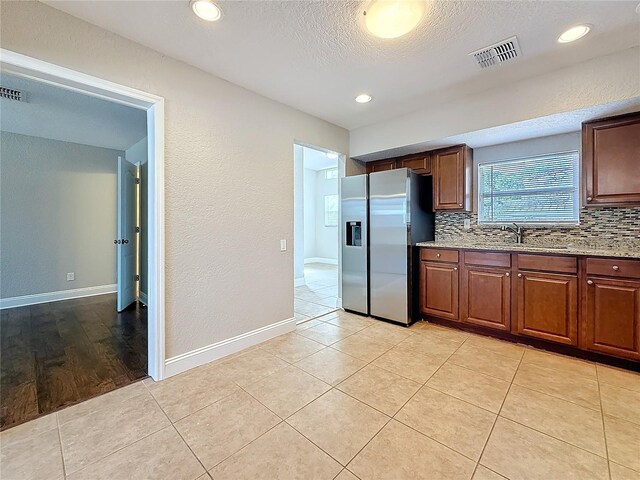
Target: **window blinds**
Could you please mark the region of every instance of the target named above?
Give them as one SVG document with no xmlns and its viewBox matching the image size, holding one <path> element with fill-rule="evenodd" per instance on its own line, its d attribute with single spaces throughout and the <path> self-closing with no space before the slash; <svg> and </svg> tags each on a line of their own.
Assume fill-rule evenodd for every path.
<svg viewBox="0 0 640 480">
<path fill-rule="evenodd" d="M 579 188 L 578 167 L 579 155 L 577 151 L 566 152 L 479 165 L 478 173 L 479 197 L 479 223 L 505 223 L 509 222 L 558 224 L 559 223 L 578 223 L 579 199 Z"/>
</svg>

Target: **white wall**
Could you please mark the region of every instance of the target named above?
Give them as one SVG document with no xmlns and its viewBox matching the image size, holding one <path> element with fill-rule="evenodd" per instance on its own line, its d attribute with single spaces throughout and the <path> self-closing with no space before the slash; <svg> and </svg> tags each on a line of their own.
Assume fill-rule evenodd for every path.
<svg viewBox="0 0 640 480">
<path fill-rule="evenodd" d="M 148 208 L 147 204 L 148 200 L 148 140 L 146 136 L 125 151 L 125 156 L 128 161 L 134 164 L 140 164 L 140 170 L 139 174 L 141 179 L 140 188 L 140 232 L 139 236 L 140 244 L 139 256 L 140 274 L 140 292 L 142 298 L 146 298 L 148 291 L 148 215 L 147 217 Z"/>
<path fill-rule="evenodd" d="M 21 296 L 116 284 L 116 251 L 113 241 L 116 237 L 117 187 L 117 157 L 124 154 L 120 151 L 4 132 L 0 132 L 0 204 L 2 208 L 0 217 L 0 295 L 3 299 Z M 66 281 L 66 273 L 75 272 L 75 281 Z"/>
<path fill-rule="evenodd" d="M 304 168 L 303 178 L 304 232 L 304 260 L 319 258 L 336 261 L 338 260 L 338 226 L 325 226 L 324 217 L 324 195 L 338 194 L 338 179 L 325 180 L 325 170 L 316 170 Z"/>
<path fill-rule="evenodd" d="M 294 147 L 294 280 L 298 283 L 304 282 L 304 247 L 305 243 L 304 228 L 304 205 L 303 184 L 304 180 L 303 151 L 303 147 L 296 144 Z"/>
<path fill-rule="evenodd" d="M 355 129 L 350 132 L 350 154 L 355 157 L 367 154 L 444 138 L 497 126 L 510 124 L 563 112 L 569 112 L 588 107 L 640 96 L 640 47 L 635 47 L 611 55 L 600 57 L 547 74 L 534 77 L 477 95 L 460 97 L 454 101 L 433 105 L 426 109 L 386 121 Z"/>
<path fill-rule="evenodd" d="M 327 180 L 325 177 L 325 170 L 320 170 L 315 172 L 315 189 L 316 203 L 315 228 L 316 232 L 315 251 L 315 257 L 337 261 L 338 257 L 338 226 L 326 226 L 324 220 L 324 196 L 338 193 L 338 179 L 332 179 Z"/>
<path fill-rule="evenodd" d="M 317 207 L 316 196 L 316 171 L 311 169 L 304 168 L 303 173 L 303 194 L 304 216 L 304 259 L 308 259 L 316 256 L 316 211 Z"/>
<path fill-rule="evenodd" d="M 261 96 L 38 2 L 0 2 L 1 27 L 0 38 L 3 48 L 165 97 L 166 335 L 166 353 L 169 358 L 293 317 L 293 249 L 280 253 L 280 238 L 292 245 L 293 229 L 293 142 L 323 146 L 334 151 L 348 153 L 348 131 Z M 347 169 L 359 169 L 350 163 Z"/>
</svg>

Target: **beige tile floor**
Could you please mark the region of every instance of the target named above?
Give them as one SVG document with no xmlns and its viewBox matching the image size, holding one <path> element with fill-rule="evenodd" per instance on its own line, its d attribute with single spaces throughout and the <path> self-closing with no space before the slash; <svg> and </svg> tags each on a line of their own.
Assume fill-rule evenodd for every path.
<svg viewBox="0 0 640 480">
<path fill-rule="evenodd" d="M 298 330 L 240 353 L 158 383 L 146 380 L 0 433 L 0 479 L 5 480 L 52 479 L 170 479 L 174 480 L 241 479 L 386 479 L 547 480 L 582 479 L 640 480 L 640 375 L 421 322 L 408 329 L 337 311 L 299 325 Z"/>
<path fill-rule="evenodd" d="M 295 318 L 299 321 L 304 321 L 336 310 L 337 305 L 338 287 L 338 279 L 337 266 L 317 263 L 305 264 L 304 273 L 305 285 L 294 288 L 294 308 Z"/>
</svg>

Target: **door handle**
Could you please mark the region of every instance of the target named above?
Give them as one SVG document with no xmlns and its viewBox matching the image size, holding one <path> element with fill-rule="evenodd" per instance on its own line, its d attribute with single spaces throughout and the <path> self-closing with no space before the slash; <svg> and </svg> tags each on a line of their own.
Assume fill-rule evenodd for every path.
<svg viewBox="0 0 640 480">
<path fill-rule="evenodd" d="M 115 239 L 114 242 L 114 244 L 120 244 L 121 242 L 121 240 Z"/>
<path fill-rule="evenodd" d="M 129 242 L 129 240 L 127 239 L 122 239 L 122 244 L 128 244 Z"/>
</svg>

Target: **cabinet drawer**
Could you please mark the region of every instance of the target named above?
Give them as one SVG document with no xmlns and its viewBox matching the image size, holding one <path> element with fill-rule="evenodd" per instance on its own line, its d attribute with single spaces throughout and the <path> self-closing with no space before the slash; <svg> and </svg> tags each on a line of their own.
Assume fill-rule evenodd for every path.
<svg viewBox="0 0 640 480">
<path fill-rule="evenodd" d="M 457 250 L 437 249 L 433 249 L 423 248 L 421 251 L 421 260 L 426 261 L 431 261 L 453 263 L 458 263 L 459 259 L 459 253 Z"/>
<path fill-rule="evenodd" d="M 588 258 L 586 261 L 586 271 L 588 275 L 599 275 L 613 277 L 636 278 L 640 279 L 640 261 L 617 259 L 595 258 Z"/>
<path fill-rule="evenodd" d="M 533 255 L 531 254 L 518 254 L 517 257 L 518 264 L 518 269 L 523 270 L 534 270 L 564 273 L 577 273 L 577 258 L 568 256 Z"/>
<path fill-rule="evenodd" d="M 511 256 L 509 253 L 495 252 L 468 252 L 464 252 L 464 261 L 465 265 L 489 266 L 496 267 L 502 267 L 507 268 L 511 267 Z"/>
</svg>

